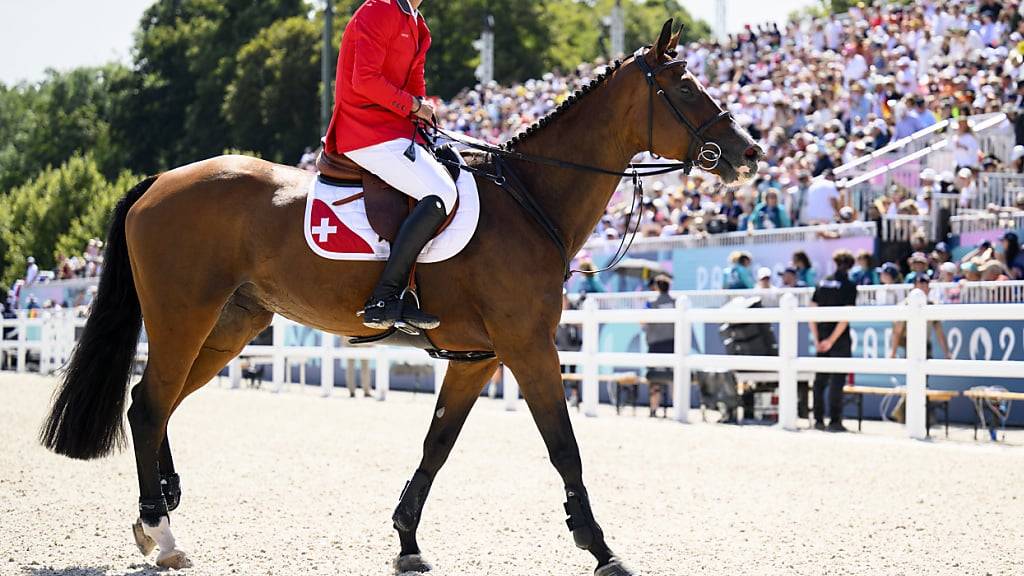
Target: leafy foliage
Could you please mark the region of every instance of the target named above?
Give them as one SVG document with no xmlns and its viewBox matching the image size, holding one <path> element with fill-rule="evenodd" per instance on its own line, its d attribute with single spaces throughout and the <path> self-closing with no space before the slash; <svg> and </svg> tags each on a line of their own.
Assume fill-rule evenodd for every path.
<svg viewBox="0 0 1024 576">
<path fill-rule="evenodd" d="M 142 178 L 125 171 L 113 181 L 109 181 L 102 175 L 94 157 L 77 155 L 58 168 L 47 168 L 29 182 L 0 197 L 0 266 L 4 271 L 2 278 L 5 285 L 9 285 L 24 269 L 25 258 L 35 256 L 40 267 L 45 269 L 54 267 L 60 254 L 71 255 L 81 253 L 89 238 L 104 236 L 112 210 L 118 200 Z"/>
<path fill-rule="evenodd" d="M 320 51 L 318 46 L 320 31 L 316 24 L 302 16 L 278 21 L 262 31 L 239 51 L 233 78 L 223 103 L 223 113 L 231 132 L 231 145 L 261 151 L 264 158 L 277 162 L 297 161 L 304 148 L 316 142 L 319 135 Z"/>
</svg>

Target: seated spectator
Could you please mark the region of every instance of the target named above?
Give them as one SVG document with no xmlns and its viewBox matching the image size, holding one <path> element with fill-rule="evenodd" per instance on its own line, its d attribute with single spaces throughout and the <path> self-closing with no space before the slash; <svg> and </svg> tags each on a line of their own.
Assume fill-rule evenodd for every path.
<svg viewBox="0 0 1024 576">
<path fill-rule="evenodd" d="M 979 271 L 981 276 L 980 280 L 985 281 L 1005 281 L 1010 279 L 1005 268 L 1002 263 L 995 259 L 992 259 L 981 265 Z"/>
<path fill-rule="evenodd" d="M 1007 231 L 1002 235 L 1001 240 L 1002 248 L 1001 261 L 1005 268 L 1010 279 L 1015 280 L 1024 279 L 1024 253 L 1022 253 L 1020 243 L 1016 233 L 1011 231 Z"/>
<path fill-rule="evenodd" d="M 850 270 L 850 279 L 856 285 L 875 285 L 880 283 L 878 270 L 874 267 L 872 253 L 866 250 L 862 250 L 857 253 L 856 260 L 856 265 Z"/>
<path fill-rule="evenodd" d="M 585 293 L 598 293 L 605 292 L 605 287 L 594 272 L 596 268 L 592 262 L 588 260 L 580 264 L 580 271 L 584 273 L 584 279 L 580 290 Z"/>
<path fill-rule="evenodd" d="M 948 261 L 941 264 L 939 268 L 939 272 L 938 281 L 944 283 L 950 283 L 955 282 L 959 279 L 957 275 L 959 270 L 955 263 Z"/>
<path fill-rule="evenodd" d="M 794 288 L 798 287 L 797 271 L 794 267 L 790 266 L 779 273 L 779 274 L 782 279 L 782 288 Z"/>
<path fill-rule="evenodd" d="M 785 209 L 780 205 L 778 197 L 778 191 L 773 188 L 769 188 L 763 193 L 764 201 L 756 206 L 749 221 L 753 226 L 753 228 L 758 230 L 780 228 L 786 228 L 791 226 L 791 222 Z"/>
<path fill-rule="evenodd" d="M 750 269 L 752 258 L 748 252 L 738 251 L 731 253 L 729 258 L 731 265 L 724 270 L 723 288 L 728 289 L 750 289 L 754 288 L 754 280 Z"/>
<path fill-rule="evenodd" d="M 766 267 L 760 267 L 757 272 L 757 283 L 756 287 L 759 289 L 769 289 L 773 288 L 771 280 L 772 276 L 772 272 L 770 268 Z"/>
<path fill-rule="evenodd" d="M 792 264 L 796 272 L 798 286 L 811 287 L 816 285 L 817 281 L 817 275 L 806 252 L 801 250 L 794 253 L 792 257 Z"/>
<path fill-rule="evenodd" d="M 926 276 L 930 279 L 931 275 L 927 256 L 922 252 L 914 252 L 908 260 L 910 271 L 905 278 L 905 283 L 910 284 L 915 283 L 917 278 L 921 276 Z"/>
<path fill-rule="evenodd" d="M 979 265 L 972 261 L 964 262 L 960 265 L 963 280 L 973 282 L 981 280 L 981 275 Z"/>
<path fill-rule="evenodd" d="M 940 266 L 945 263 L 950 262 L 952 256 L 947 244 L 944 242 L 938 242 L 930 255 L 931 259 L 936 266 Z"/>
</svg>

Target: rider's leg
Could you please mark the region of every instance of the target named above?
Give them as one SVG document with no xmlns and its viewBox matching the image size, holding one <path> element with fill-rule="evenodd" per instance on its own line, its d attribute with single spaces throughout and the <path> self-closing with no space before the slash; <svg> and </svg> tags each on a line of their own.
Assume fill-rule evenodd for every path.
<svg viewBox="0 0 1024 576">
<path fill-rule="evenodd" d="M 437 327 L 439 320 L 413 306 L 403 304 L 399 296 L 408 283 L 411 269 L 422 249 L 451 212 L 457 198 L 457 189 L 443 166 L 417 144 L 415 162 L 403 155 L 411 142 L 407 139 L 400 139 L 345 153 L 348 157 L 395 188 L 419 200 L 400 228 L 391 247 L 391 254 L 379 281 L 364 309 L 363 322 L 370 328 L 385 329 L 400 321 L 421 329 L 431 329 Z"/>
</svg>

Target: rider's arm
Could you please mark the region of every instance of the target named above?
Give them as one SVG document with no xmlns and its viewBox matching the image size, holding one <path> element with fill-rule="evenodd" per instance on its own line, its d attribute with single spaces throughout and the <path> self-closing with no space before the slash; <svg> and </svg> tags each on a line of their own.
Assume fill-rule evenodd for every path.
<svg viewBox="0 0 1024 576">
<path fill-rule="evenodd" d="M 419 48 L 415 59 L 412 66 L 409 82 L 407 86 L 409 91 L 413 96 L 420 97 L 426 97 L 425 74 L 425 64 L 426 58 L 430 45 L 429 33 L 421 16 L 419 20 L 420 32 L 420 38 L 424 39 Z"/>
<path fill-rule="evenodd" d="M 393 111 L 403 117 L 410 116 L 417 107 L 414 96 L 389 81 L 383 74 L 383 65 L 387 55 L 387 46 L 398 34 L 402 23 L 398 11 L 388 4 L 365 4 L 363 13 L 350 24 L 355 24 L 357 36 L 354 67 L 352 79 L 353 89 L 370 100 Z"/>
</svg>

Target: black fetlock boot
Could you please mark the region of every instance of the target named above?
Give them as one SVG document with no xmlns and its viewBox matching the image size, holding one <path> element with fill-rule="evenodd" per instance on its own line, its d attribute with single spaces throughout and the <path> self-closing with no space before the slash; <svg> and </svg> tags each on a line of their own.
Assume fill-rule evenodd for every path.
<svg viewBox="0 0 1024 576">
<path fill-rule="evenodd" d="M 364 325 L 370 328 L 383 330 L 396 326 L 404 330 L 407 325 L 424 330 L 436 328 L 440 323 L 438 318 L 420 310 L 414 298 L 403 298 L 403 292 L 408 284 L 410 272 L 424 246 L 431 239 L 447 217 L 442 200 L 436 194 L 424 198 L 417 203 L 401 226 L 391 247 L 391 253 L 379 281 L 362 313 Z"/>
</svg>

